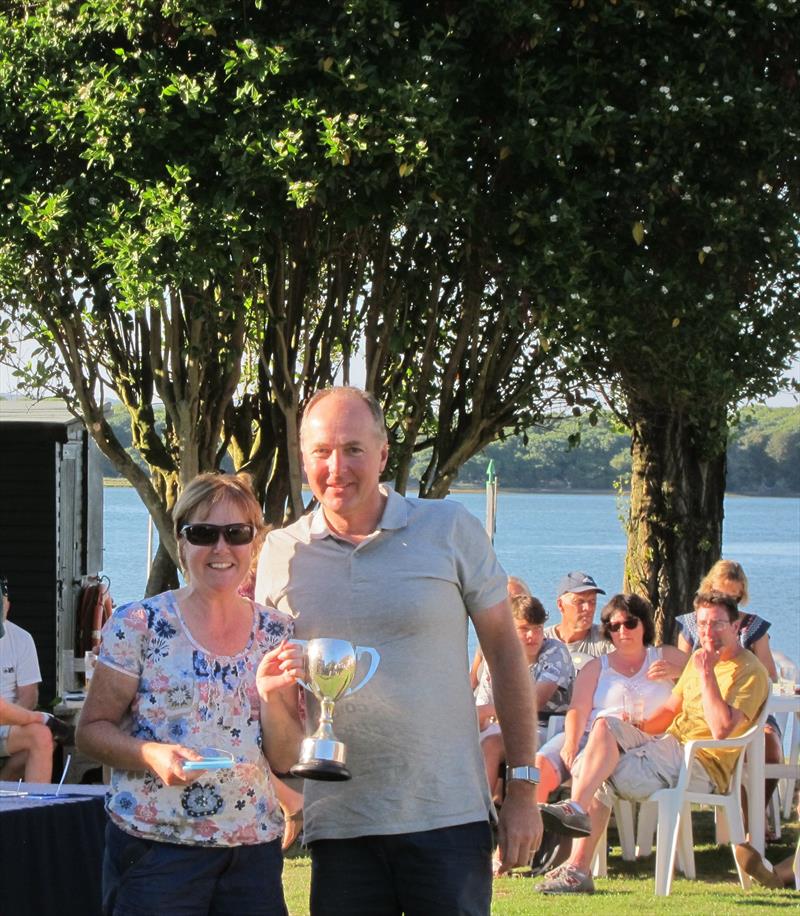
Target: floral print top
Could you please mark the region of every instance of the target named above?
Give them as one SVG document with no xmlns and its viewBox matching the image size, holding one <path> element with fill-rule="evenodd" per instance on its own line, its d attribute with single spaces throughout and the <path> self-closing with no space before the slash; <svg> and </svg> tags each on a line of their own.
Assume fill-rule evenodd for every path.
<svg viewBox="0 0 800 916">
<path fill-rule="evenodd" d="M 234 758 L 233 768 L 208 771 L 190 785 L 169 787 L 151 773 L 112 769 L 110 797 L 106 807 L 113 822 L 126 832 L 153 840 L 191 845 L 230 846 L 270 842 L 282 834 L 283 818 L 269 778 L 268 764 L 262 752 L 260 702 L 256 687 L 256 669 L 264 654 L 292 633 L 292 619 L 276 610 L 253 603 L 253 624 L 247 647 L 237 656 L 215 656 L 196 643 L 185 625 L 174 592 L 170 591 L 117 608 L 103 628 L 99 661 L 138 680 L 137 692 L 120 728 L 135 737 L 194 748 L 213 747 L 229 752 Z"/>
</svg>

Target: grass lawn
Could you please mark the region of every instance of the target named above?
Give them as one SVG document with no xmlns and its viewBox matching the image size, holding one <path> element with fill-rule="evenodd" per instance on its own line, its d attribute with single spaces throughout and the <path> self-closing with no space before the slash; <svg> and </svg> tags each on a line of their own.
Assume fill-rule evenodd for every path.
<svg viewBox="0 0 800 916">
<path fill-rule="evenodd" d="M 713 834 L 713 816 L 706 812 L 696 812 L 693 819 L 695 835 L 695 859 L 698 878 L 692 882 L 678 877 L 674 880 L 670 897 L 657 899 L 653 893 L 654 856 L 632 863 L 622 862 L 619 847 L 611 847 L 608 866 L 609 878 L 597 880 L 595 895 L 555 896 L 539 896 L 532 891 L 538 880 L 516 875 L 495 880 L 492 913 L 498 916 L 528 916 L 532 913 L 548 910 L 562 914 L 640 914 L 728 914 L 776 914 L 782 911 L 797 912 L 800 907 L 800 896 L 797 892 L 764 890 L 755 885 L 747 893 L 740 888 L 730 847 L 717 847 L 709 841 Z M 307 916 L 310 860 L 302 851 L 291 854 L 285 861 L 284 882 L 290 916 Z M 784 825 L 781 841 L 769 846 L 766 856 L 774 863 L 793 853 L 798 835 L 798 823 Z M 613 828 L 608 837 L 614 841 Z"/>
</svg>

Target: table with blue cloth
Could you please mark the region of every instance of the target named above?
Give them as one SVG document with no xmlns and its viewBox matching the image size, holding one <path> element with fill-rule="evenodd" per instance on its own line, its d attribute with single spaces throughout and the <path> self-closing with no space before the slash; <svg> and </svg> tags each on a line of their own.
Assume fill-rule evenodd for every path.
<svg viewBox="0 0 800 916">
<path fill-rule="evenodd" d="M 6 916 L 66 916 L 73 913 L 88 916 L 101 913 L 101 879 L 106 817 L 104 809 L 105 786 L 63 785 L 56 796 L 57 785 L 0 782 L 0 912 Z"/>
</svg>

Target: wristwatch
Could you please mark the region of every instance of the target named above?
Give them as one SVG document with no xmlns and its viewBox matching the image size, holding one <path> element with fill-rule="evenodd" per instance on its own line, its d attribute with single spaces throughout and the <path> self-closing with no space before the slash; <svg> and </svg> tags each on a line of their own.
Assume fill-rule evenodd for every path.
<svg viewBox="0 0 800 916">
<path fill-rule="evenodd" d="M 519 766 L 507 767 L 506 772 L 506 781 L 517 780 L 527 782 L 534 785 L 538 784 L 540 780 L 540 773 L 537 767 L 530 765 L 521 765 Z"/>
</svg>

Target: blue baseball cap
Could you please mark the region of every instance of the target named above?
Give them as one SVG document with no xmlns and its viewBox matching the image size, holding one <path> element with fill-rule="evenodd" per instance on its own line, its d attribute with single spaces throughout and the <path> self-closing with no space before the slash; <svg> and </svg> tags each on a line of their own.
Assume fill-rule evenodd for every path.
<svg viewBox="0 0 800 916">
<path fill-rule="evenodd" d="M 592 591 L 605 595 L 605 591 L 599 587 L 591 576 L 581 571 L 571 571 L 560 580 L 557 593 L 557 597 L 561 597 L 564 593 L 580 593 Z"/>
</svg>

